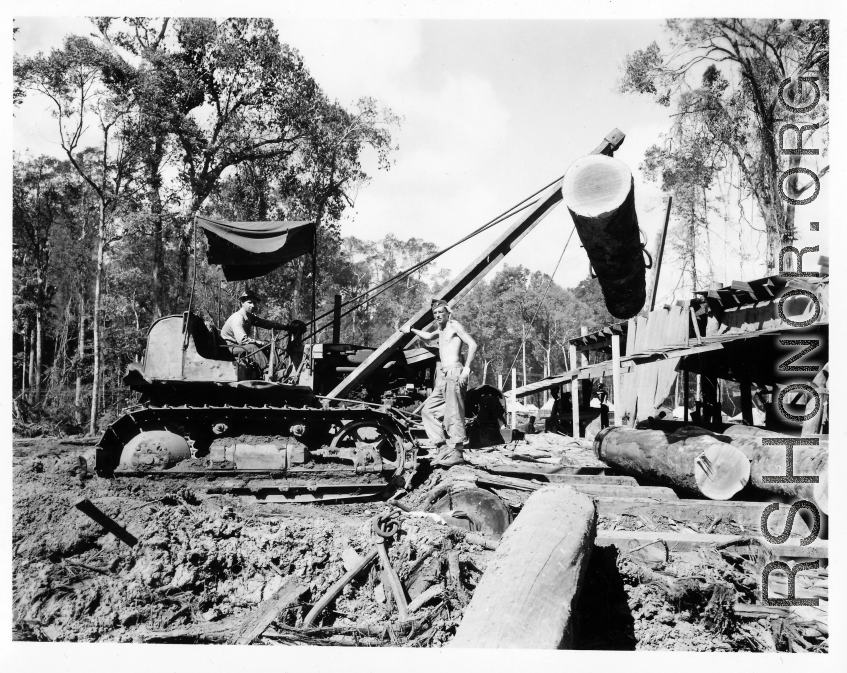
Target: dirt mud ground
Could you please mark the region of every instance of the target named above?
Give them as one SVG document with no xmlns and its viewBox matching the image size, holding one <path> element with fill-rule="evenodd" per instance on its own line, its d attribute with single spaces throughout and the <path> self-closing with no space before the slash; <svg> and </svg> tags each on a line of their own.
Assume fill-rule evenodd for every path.
<svg viewBox="0 0 847 673">
<path fill-rule="evenodd" d="M 308 589 L 255 640 L 255 644 L 439 647 L 450 641 L 493 552 L 467 539 L 465 532 L 423 515 L 401 513 L 401 531 L 389 547 L 389 556 L 411 601 L 423 595 L 410 626 L 400 627 L 391 592 L 385 586 L 377 563 L 348 585 L 308 630 L 300 628 L 312 605 L 346 572 L 346 566 L 373 548 L 371 520 L 387 506 L 383 502 L 340 505 L 263 504 L 233 496 L 205 494 L 205 483 L 147 479 L 108 480 L 81 474 L 78 458 L 86 448 L 46 438 L 15 444 L 13 456 L 13 637 L 18 640 L 98 642 L 226 642 L 226 626 L 246 619 L 291 576 Z M 757 573 L 765 559 L 748 560 L 712 549 L 666 557 L 652 549 L 622 552 L 615 547 L 594 548 L 578 607 L 577 644 L 581 649 L 631 649 L 718 651 L 827 650 L 826 624 L 786 610 L 756 613 Z M 130 548 L 73 506 L 84 497 L 123 526 L 140 542 Z M 446 477 L 441 470 L 406 498 L 412 509 L 420 509 L 425 493 Z M 499 493 L 516 515 L 528 493 L 501 489 Z M 629 527 L 625 518 L 598 523 L 605 527 Z M 459 558 L 459 582 L 450 571 L 450 561 Z M 753 611 L 740 613 L 737 604 L 749 604 Z"/>
</svg>

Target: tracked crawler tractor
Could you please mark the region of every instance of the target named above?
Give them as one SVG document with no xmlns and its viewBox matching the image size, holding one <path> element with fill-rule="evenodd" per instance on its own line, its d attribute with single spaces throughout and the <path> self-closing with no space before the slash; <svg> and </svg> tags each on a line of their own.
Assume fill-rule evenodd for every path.
<svg viewBox="0 0 847 673">
<path fill-rule="evenodd" d="M 333 339 L 327 343 L 307 343 L 303 329 L 293 329 L 283 341 L 270 334 L 268 373 L 257 370 L 249 356 L 235 356 L 216 330 L 193 312 L 191 300 L 187 312 L 158 319 L 150 328 L 143 363 L 131 365 L 124 382 L 142 395 L 138 405 L 129 409 L 107 429 L 96 448 L 95 470 L 102 477 L 201 479 L 211 481 L 206 490 L 251 496 L 263 501 L 327 502 L 387 498 L 410 487 L 419 462 L 427 457 L 414 433 L 421 428 L 412 412 L 433 386 L 436 357 L 434 349 L 408 347 L 415 336 L 398 331 L 377 349 L 339 343 L 340 306 L 333 312 Z M 208 238 L 208 262 L 221 265 L 226 280 L 246 280 L 264 275 L 287 261 L 314 251 L 314 222 L 221 222 L 198 217 L 196 221 Z M 436 297 L 454 305 L 562 200 L 561 178 L 480 228 L 476 233 L 508 218 L 507 230 Z M 624 135 L 615 128 L 593 152 L 611 155 L 623 141 Z M 427 306 L 405 324 L 422 330 L 434 320 Z M 313 322 L 311 336 L 320 331 Z"/>
<path fill-rule="evenodd" d="M 96 450 L 96 470 L 101 476 L 175 478 L 202 478 L 216 481 L 215 488 L 272 501 L 324 501 L 387 497 L 409 484 L 416 466 L 417 452 L 409 416 L 390 406 L 390 397 L 380 404 L 352 401 L 330 407 L 317 392 L 333 382 L 356 362 L 372 351 L 341 344 L 304 345 L 295 338 L 274 353 L 282 382 L 265 380 L 249 359 L 236 357 L 220 341 L 219 333 L 191 313 L 160 318 L 150 329 L 143 364 L 131 366 L 124 381 L 141 395 L 141 404 L 128 410 L 106 430 Z M 424 382 L 436 358 L 426 349 L 407 351 L 401 365 L 394 360 L 383 376 L 384 384 L 405 391 L 417 381 Z"/>
</svg>

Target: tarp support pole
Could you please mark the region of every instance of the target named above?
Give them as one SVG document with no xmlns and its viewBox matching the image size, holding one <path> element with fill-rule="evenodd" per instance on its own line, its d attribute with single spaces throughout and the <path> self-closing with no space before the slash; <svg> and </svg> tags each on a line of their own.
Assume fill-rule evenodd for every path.
<svg viewBox="0 0 847 673">
<path fill-rule="evenodd" d="M 332 343 L 336 344 L 340 342 L 341 312 L 342 297 L 339 293 L 334 296 L 332 338 Z"/>
</svg>

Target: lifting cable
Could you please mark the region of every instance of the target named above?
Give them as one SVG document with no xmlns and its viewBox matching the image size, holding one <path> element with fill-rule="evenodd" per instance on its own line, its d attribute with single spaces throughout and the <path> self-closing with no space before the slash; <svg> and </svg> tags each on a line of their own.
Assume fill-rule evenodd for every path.
<svg viewBox="0 0 847 673">
<path fill-rule="evenodd" d="M 342 314 L 342 318 L 348 315 L 366 303 L 374 299 L 398 283 L 444 254 L 473 237 L 483 232 L 536 203 L 530 200 L 563 178 L 560 176 L 491 220 L 458 241 L 377 285 L 370 288 L 364 292 L 349 299 L 342 303 L 341 307 L 356 304 Z M 303 337 L 304 340 L 311 337 L 332 325 L 331 321 L 317 328 L 310 334 Z M 315 321 L 328 317 L 333 313 L 334 308 L 316 317 Z"/>
<path fill-rule="evenodd" d="M 370 301 L 375 299 L 395 285 L 444 254 L 461 244 L 531 206 L 537 202 L 530 200 L 553 185 L 564 176 L 560 176 L 535 192 L 456 242 L 424 259 L 405 270 L 351 298 L 342 303 L 340 307 L 351 306 L 340 315 L 345 317 Z M 315 329 L 310 333 L 300 338 L 305 341 L 331 326 L 334 322 L 330 321 Z M 334 314 L 334 308 L 315 317 L 314 322 Z M 281 336 L 274 339 L 274 344 L 284 337 Z M 259 350 L 263 350 L 272 344 L 263 345 Z"/>
<path fill-rule="evenodd" d="M 528 325 L 531 327 L 545 299 L 550 287 L 553 283 L 553 279 L 557 271 L 570 242 L 575 229 L 575 225 L 571 231 L 566 242 L 552 275 L 550 276 L 541 299 Z M 511 371 L 514 367 L 521 349 L 519 347 L 511 364 L 507 371 Z M 521 347 L 525 349 L 525 334 Z M 526 385 L 525 380 L 523 385 Z"/>
<path fill-rule="evenodd" d="M 345 317 L 367 303 L 373 300 L 440 256 L 476 235 L 501 222 L 505 219 L 535 204 L 534 201 L 495 219 L 453 244 L 390 278 L 343 303 L 341 307 L 348 306 L 355 301 L 355 304 L 341 314 L 341 317 Z M 304 338 L 308 338 L 331 326 L 334 321 L 329 321 Z M 315 320 L 321 319 L 333 313 L 334 309 L 324 313 Z"/>
</svg>

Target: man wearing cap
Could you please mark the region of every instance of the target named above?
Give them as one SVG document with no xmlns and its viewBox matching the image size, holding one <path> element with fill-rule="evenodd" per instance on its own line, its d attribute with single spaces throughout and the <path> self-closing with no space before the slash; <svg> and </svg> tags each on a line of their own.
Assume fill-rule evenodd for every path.
<svg viewBox="0 0 847 673">
<path fill-rule="evenodd" d="M 598 387 L 598 390 L 595 394 L 600 403 L 601 424 L 601 428 L 609 427 L 609 417 L 608 394 L 606 390 L 605 384 L 601 382 Z"/>
<path fill-rule="evenodd" d="M 440 450 L 431 464 L 446 467 L 463 463 L 462 446 L 466 443 L 465 422 L 465 393 L 470 373 L 470 364 L 477 349 L 477 344 L 460 323 L 451 319 L 449 305 L 443 299 L 433 303 L 432 310 L 438 328 L 432 333 L 404 326 L 400 328 L 403 333 L 414 333 L 426 342 L 438 338 L 440 361 L 437 367 L 437 375 L 432 394 L 428 397 L 422 409 L 423 424 L 429 438 Z M 461 358 L 462 344 L 467 344 L 467 355 L 463 364 Z"/>
<path fill-rule="evenodd" d="M 254 311 L 259 300 L 252 292 L 246 291 L 238 297 L 241 304 L 241 309 L 229 317 L 221 330 L 221 337 L 226 341 L 235 356 L 250 354 L 254 362 L 264 371 L 268 364 L 267 349 L 261 350 L 262 342 L 252 338 L 252 330 L 253 326 L 269 329 L 290 330 L 288 325 L 274 321 L 267 320 L 255 315 Z"/>
</svg>

